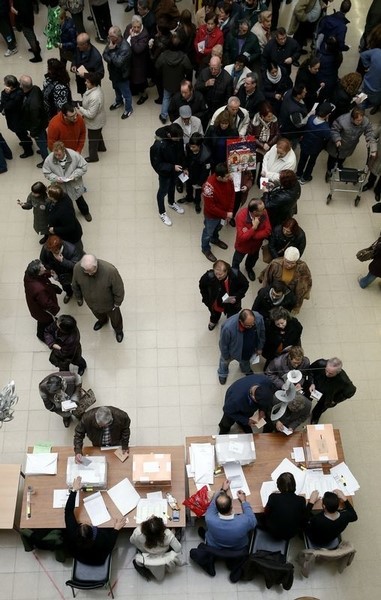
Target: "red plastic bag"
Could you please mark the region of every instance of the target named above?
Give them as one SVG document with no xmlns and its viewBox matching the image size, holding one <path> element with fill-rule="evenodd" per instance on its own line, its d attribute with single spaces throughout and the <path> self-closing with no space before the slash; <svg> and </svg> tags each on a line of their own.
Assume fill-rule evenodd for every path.
<svg viewBox="0 0 381 600">
<path fill-rule="evenodd" d="M 199 517 L 202 517 L 205 513 L 210 503 L 208 495 L 208 489 L 206 485 L 205 485 L 193 495 L 183 501 L 183 505 L 187 507 L 194 513 Z"/>
</svg>

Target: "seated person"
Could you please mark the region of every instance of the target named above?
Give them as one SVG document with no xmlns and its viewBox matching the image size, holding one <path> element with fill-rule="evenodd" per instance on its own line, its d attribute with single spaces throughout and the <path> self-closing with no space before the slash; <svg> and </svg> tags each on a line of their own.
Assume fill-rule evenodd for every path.
<svg viewBox="0 0 381 600">
<path fill-rule="evenodd" d="M 285 382 L 287 373 L 291 370 L 296 369 L 302 373 L 302 380 L 298 383 L 295 386 L 298 391 L 305 389 L 305 393 L 307 393 L 308 387 L 308 379 L 310 362 L 308 358 L 304 356 L 303 349 L 299 346 L 292 346 L 288 351 L 284 351 L 281 355 L 273 359 L 266 368 L 265 374 L 274 384 L 278 389 L 282 389 L 283 385 Z"/>
<path fill-rule="evenodd" d="M 83 440 L 86 434 L 94 446 L 110 446 L 121 445 L 123 454 L 129 454 L 130 423 L 130 419 L 127 413 L 117 408 L 111 406 L 91 409 L 84 414 L 81 420 L 76 427 L 74 437 L 74 449 L 76 461 L 78 463 L 82 462 L 82 454 Z"/>
<path fill-rule="evenodd" d="M 237 495 L 242 507 L 242 514 L 233 514 L 233 505 L 231 496 L 227 493 L 230 487 L 230 482 L 226 480 L 219 491 L 215 494 L 205 514 L 205 520 L 207 528 L 205 536 L 206 544 L 215 548 L 238 551 L 248 549 L 249 543 L 249 533 L 257 526 L 257 520 L 250 505 L 246 500 L 246 496 L 243 491 L 239 491 Z M 203 529 L 198 532 L 203 535 Z"/>
<path fill-rule="evenodd" d="M 173 572 L 176 566 L 184 564 L 180 557 L 181 549 L 181 545 L 171 530 L 165 526 L 163 520 L 157 516 L 153 516 L 148 519 L 136 527 L 131 536 L 130 541 L 139 551 L 133 561 L 134 566 L 137 571 L 149 580 L 151 573 L 158 582 L 163 580 L 166 572 Z"/>
<path fill-rule="evenodd" d="M 81 489 L 81 477 L 77 477 L 74 481 L 65 508 L 65 520 L 67 543 L 71 556 L 80 562 L 89 565 L 102 565 L 105 561 L 107 557 L 112 551 L 115 545 L 119 532 L 126 524 L 126 517 L 115 519 L 114 528 L 100 528 L 84 523 L 78 523 L 74 514 L 75 501 L 77 492 Z"/>
<path fill-rule="evenodd" d="M 79 404 L 82 396 L 81 377 L 77 374 L 66 371 L 60 371 L 47 376 L 39 383 L 39 392 L 46 408 L 50 411 L 55 413 L 63 418 L 64 427 L 69 427 L 72 419 L 72 415 L 71 411 L 63 411 L 61 403 L 66 400 L 70 400 Z"/>
<path fill-rule="evenodd" d="M 259 289 L 253 304 L 252 310 L 261 314 L 265 321 L 270 318 L 270 312 L 273 308 L 282 307 L 292 312 L 296 305 L 296 298 L 294 294 L 290 289 L 283 281 L 275 280 L 273 284 Z"/>
<path fill-rule="evenodd" d="M 279 539 L 289 540 L 295 536 L 304 526 L 307 519 L 307 511 L 305 498 L 296 494 L 296 484 L 293 474 L 286 472 L 280 475 L 276 481 L 279 492 L 275 492 L 270 495 L 264 511 L 264 515 L 261 524 L 274 538 Z"/>
<path fill-rule="evenodd" d="M 332 546 L 332 544 L 340 535 L 345 529 L 350 522 L 358 521 L 357 514 L 353 507 L 342 491 L 337 489 L 332 492 L 325 492 L 322 501 L 323 510 L 316 514 L 311 516 L 305 529 L 306 534 L 315 547 L 323 547 Z M 311 513 L 313 506 L 319 497 L 319 493 L 315 490 L 311 495 L 310 499 L 307 505 L 307 510 Z M 339 506 L 341 500 L 344 504 L 344 508 L 340 510 Z M 339 544 L 335 544 L 331 549 Z"/>
</svg>

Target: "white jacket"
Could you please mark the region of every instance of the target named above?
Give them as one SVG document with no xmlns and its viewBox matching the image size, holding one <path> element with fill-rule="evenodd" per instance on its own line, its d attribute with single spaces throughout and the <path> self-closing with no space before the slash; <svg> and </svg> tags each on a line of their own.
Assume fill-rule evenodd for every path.
<svg viewBox="0 0 381 600">
<path fill-rule="evenodd" d="M 145 544 L 146 540 L 144 535 L 141 531 L 141 527 L 139 525 L 133 532 L 129 541 L 141 552 L 136 555 L 136 561 L 139 565 L 143 565 L 148 568 L 157 580 L 161 581 L 164 577 L 166 572 L 172 572 L 176 566 L 180 566 L 184 563 L 180 555 L 181 549 L 181 545 L 173 533 L 169 529 L 165 529 L 164 545 L 153 548 L 147 548 Z"/>
<path fill-rule="evenodd" d="M 104 95 L 100 86 L 98 86 L 88 90 L 83 94 L 82 105 L 78 110 L 83 117 L 87 128 L 91 130 L 97 130 L 103 128 L 106 122 L 106 113 L 104 105 Z"/>
<path fill-rule="evenodd" d="M 277 152 L 277 148 L 276 144 L 271 147 L 269 151 L 264 155 L 262 167 L 262 176 L 266 177 L 275 182 L 279 182 L 279 175 L 280 171 L 287 170 L 291 170 L 295 172 L 297 163 L 296 159 L 296 155 L 292 149 L 282 158 L 278 157 Z"/>
</svg>

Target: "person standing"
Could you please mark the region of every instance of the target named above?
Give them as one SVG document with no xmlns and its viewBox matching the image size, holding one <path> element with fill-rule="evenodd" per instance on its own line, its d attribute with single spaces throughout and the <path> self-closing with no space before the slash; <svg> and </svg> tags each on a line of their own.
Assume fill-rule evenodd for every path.
<svg viewBox="0 0 381 600">
<path fill-rule="evenodd" d="M 112 22 L 108 0 L 89 0 L 89 6 L 92 18 L 97 34 L 96 41 L 100 43 L 106 43 L 109 31 L 112 26 Z"/>
<path fill-rule="evenodd" d="M 356 388 L 342 367 L 343 363 L 339 358 L 335 357 L 327 360 L 322 358 L 315 361 L 310 365 L 310 373 L 309 378 L 311 382 L 309 389 L 310 393 L 316 390 L 323 394 L 315 406 L 312 412 L 311 419 L 311 424 L 317 424 L 322 414 L 329 408 L 333 407 L 349 398 L 353 397 L 356 392 Z"/>
<path fill-rule="evenodd" d="M 124 299 L 124 285 L 121 277 L 115 266 L 106 261 L 98 259 L 93 255 L 85 254 L 80 261 L 74 266 L 73 273 L 72 287 L 79 306 L 82 306 L 84 300 L 97 319 L 93 327 L 94 331 L 98 331 L 110 320 L 113 328 L 116 334 L 116 339 L 118 343 L 122 342 L 124 336 L 123 331 L 123 322 L 120 307 Z"/>
<path fill-rule="evenodd" d="M 73 57 L 73 61 L 71 65 L 71 72 L 74 72 L 76 76 L 77 90 L 78 94 L 82 95 L 86 92 L 85 77 L 86 73 L 95 73 L 99 76 L 99 80 L 104 79 L 104 67 L 101 54 L 95 46 L 91 44 L 89 35 L 86 33 L 80 33 L 77 37 L 77 47 Z"/>
<path fill-rule="evenodd" d="M 31 52 L 34 54 L 33 58 L 29 59 L 29 62 L 34 63 L 42 62 L 41 53 L 41 48 L 34 31 L 34 10 L 32 2 L 23 0 L 12 0 L 11 12 L 15 15 L 15 21 L 16 29 L 22 32 L 25 38 L 30 45 Z"/>
<path fill-rule="evenodd" d="M 72 415 L 77 409 L 72 412 L 62 410 L 62 401 L 69 400 L 76 403 L 78 408 L 83 409 L 84 407 L 80 407 L 81 403 L 82 391 L 81 378 L 78 374 L 67 371 L 60 371 L 59 373 L 55 372 L 45 377 L 39 384 L 39 392 L 45 407 L 48 411 L 52 412 L 62 417 L 64 426 L 69 427 L 72 419 Z"/>
<path fill-rule="evenodd" d="M 45 342 L 51 350 L 49 361 L 61 371 L 69 371 L 70 364 L 78 366 L 78 375 L 82 376 L 88 365 L 82 355 L 82 349 L 80 341 L 80 333 L 78 329 L 76 320 L 70 315 L 60 315 L 56 320 L 45 328 L 44 336 Z"/>
<path fill-rule="evenodd" d="M 79 113 L 83 116 L 87 128 L 88 138 L 89 156 L 84 159 L 89 163 L 99 161 L 98 152 L 105 152 L 107 149 L 103 140 L 102 130 L 106 122 L 106 114 L 104 106 L 104 95 L 100 86 L 101 80 L 100 74 L 95 72 L 85 73 L 85 79 L 86 91 L 83 95 L 82 105 L 78 109 Z"/>
<path fill-rule="evenodd" d="M 33 209 L 33 227 L 37 234 L 43 234 L 43 237 L 38 241 L 41 245 L 45 243 L 48 238 L 48 208 L 47 187 L 41 182 L 36 182 L 31 187 L 31 191 L 24 203 L 17 199 L 17 203 L 22 209 L 27 210 Z"/>
<path fill-rule="evenodd" d="M 65 103 L 62 107 L 60 112 L 50 120 L 47 131 L 48 137 L 48 147 L 51 152 L 56 141 L 61 141 L 65 146 L 65 148 L 69 148 L 77 153 L 81 154 L 83 149 L 86 137 L 86 129 L 84 120 L 73 103 Z"/>
<path fill-rule="evenodd" d="M 368 271 L 367 275 L 358 277 L 358 281 L 359 285 L 363 290 L 370 285 L 377 277 L 381 277 L 381 235 L 376 242 L 373 252 L 373 258 L 369 264 Z"/>
<path fill-rule="evenodd" d="M 111 80 L 112 86 L 115 92 L 115 99 L 109 109 L 113 111 L 124 105 L 124 110 L 121 116 L 122 120 L 129 118 L 133 114 L 132 99 L 129 80 L 130 76 L 132 51 L 130 46 L 123 36 L 119 27 L 110 27 L 108 34 L 108 43 L 103 53 L 103 58 L 107 64 L 109 73 L 109 79 Z"/>
<path fill-rule="evenodd" d="M 234 187 L 226 163 L 221 163 L 217 165 L 213 174 L 209 176 L 202 189 L 202 196 L 204 203 L 204 227 L 201 238 L 201 250 L 208 260 L 214 262 L 217 260 L 211 250 L 210 244 L 212 243 L 222 249 L 227 249 L 228 245 L 219 238 L 219 232 L 222 227 L 221 221 L 228 222 L 233 216 L 233 211 L 235 196 Z"/>
<path fill-rule="evenodd" d="M 82 236 L 82 228 L 76 216 L 72 200 L 59 184 L 56 183 L 49 186 L 47 193 L 49 202 L 48 223 L 48 231 L 50 235 L 55 235 L 76 246 L 78 252 L 83 253 Z"/>
<path fill-rule="evenodd" d="M 65 292 L 65 295 L 63 300 L 64 304 L 68 303 L 73 295 L 73 292 L 71 284 L 74 265 L 79 262 L 84 252 L 71 243 L 63 240 L 56 235 L 50 235 L 42 248 L 40 255 L 40 259 L 44 266 L 52 272 L 57 278 Z"/>
<path fill-rule="evenodd" d="M 84 0 L 60 0 L 60 6 L 70 13 L 75 25 L 75 28 L 78 34 L 84 33 L 85 29 L 83 20 Z"/>
<path fill-rule="evenodd" d="M 23 153 L 19 157 L 23 159 L 33 155 L 33 143 L 23 123 L 20 119 L 20 112 L 21 112 L 24 99 L 24 94 L 16 77 L 12 75 L 6 75 L 4 78 L 4 88 L 1 93 L 0 104 L 0 111 L 5 117 L 8 129 L 14 132 L 20 142 L 23 149 Z"/>
<path fill-rule="evenodd" d="M 11 4 L 10 0 L 0 0 L 0 32 L 4 39 L 8 47 L 8 48 L 4 55 L 6 57 L 10 57 L 18 52 L 16 40 L 14 33 L 12 24 L 10 18 L 10 14 Z"/>
<path fill-rule="evenodd" d="M 86 434 L 93 445 L 99 447 L 121 445 L 123 454 L 129 455 L 130 424 L 131 420 L 126 412 L 118 408 L 111 406 L 102 406 L 102 407 L 90 409 L 84 413 L 81 420 L 76 427 L 74 437 L 74 447 L 75 459 L 77 463 L 82 463 L 82 457 L 83 441 Z"/>
<path fill-rule="evenodd" d="M 44 335 L 44 331 L 47 325 L 51 324 L 54 320 L 55 315 L 59 312 L 60 308 L 57 301 L 57 295 L 62 293 L 61 288 L 50 281 L 51 274 L 45 268 L 39 259 L 35 259 L 28 264 L 24 277 L 24 285 L 26 300 L 31 315 L 37 322 L 37 336 L 41 341 L 45 342 Z"/>
<path fill-rule="evenodd" d="M 27 75 L 22 75 L 19 80 L 21 88 L 24 94 L 24 98 L 20 115 L 20 117 L 26 130 L 35 141 L 40 151 L 42 161 L 35 166 L 42 168 L 44 161 L 48 155 L 47 139 L 46 128 L 48 124 L 48 116 L 45 110 L 42 90 L 38 86 L 34 85 L 31 77 Z"/>
</svg>

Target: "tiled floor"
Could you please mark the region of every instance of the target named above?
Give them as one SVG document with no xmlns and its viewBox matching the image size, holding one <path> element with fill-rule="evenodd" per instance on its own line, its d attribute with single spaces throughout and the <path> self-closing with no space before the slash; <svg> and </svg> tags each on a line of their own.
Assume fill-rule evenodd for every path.
<svg viewBox="0 0 381 600">
<path fill-rule="evenodd" d="M 94 318 L 85 306 L 80 309 L 72 302 L 64 309 L 78 317 L 85 357 L 89 365 L 83 384 L 94 389 L 99 403 L 115 405 L 127 410 L 132 420 L 132 444 L 181 444 L 186 435 L 215 433 L 225 392 L 218 384 L 216 373 L 218 333 L 207 331 L 208 314 L 200 299 L 197 280 L 210 266 L 199 250 L 202 219 L 189 206 L 183 216 L 173 215 L 173 228 L 167 228 L 158 220 L 155 197 L 156 179 L 148 163 L 148 149 L 159 123 L 154 89 L 149 90 L 150 100 L 127 121 L 121 121 L 117 113 L 109 113 L 105 134 L 108 151 L 97 165 L 89 165 L 86 182 L 93 223 L 83 222 L 85 249 L 117 265 L 126 284 L 126 299 L 123 305 L 126 340 L 119 346 L 109 327 L 95 334 L 92 329 Z M 132 567 L 133 552 L 122 534 L 114 567 L 115 591 L 118 598 L 165 599 L 205 597 L 256 600 L 311 595 L 323 600 L 371 600 L 381 597 L 380 557 L 381 553 L 379 507 L 379 464 L 381 411 L 379 405 L 381 293 L 377 283 L 362 291 L 355 280 L 365 269 L 355 258 L 356 251 L 372 242 L 380 232 L 380 217 L 371 213 L 373 194 L 367 191 L 356 209 L 351 195 L 337 194 L 329 207 L 325 203 L 327 187 L 323 181 L 324 159 L 319 160 L 313 182 L 303 187 L 298 217 L 308 239 L 305 258 L 313 274 L 312 299 L 305 303 L 299 317 L 304 325 L 303 346 L 310 359 L 338 355 L 358 389 L 356 396 L 323 416 L 341 430 L 347 461 L 362 485 L 354 500 L 360 521 L 350 526 L 346 535 L 358 549 L 354 564 L 342 576 L 324 566 L 316 569 L 306 582 L 297 572 L 292 591 L 266 590 L 262 581 L 231 586 L 222 568 L 214 580 L 187 564 L 160 584 L 142 581 Z M 0 431 L 0 461 L 22 463 L 26 446 L 40 440 L 50 440 L 56 444 L 71 444 L 73 431 L 63 429 L 61 420 L 44 409 L 38 393 L 38 383 L 49 371 L 48 352 L 35 336 L 35 325 L 28 313 L 24 298 L 22 279 L 26 264 L 39 254 L 38 238 L 32 228 L 32 215 L 16 206 L 16 198 L 25 199 L 31 184 L 41 177 L 36 156 L 25 161 L 17 158 L 10 162 L 8 174 L 1 175 L 0 264 L 0 386 L 14 378 L 20 399 L 13 421 Z M 26 555 L 16 534 L 0 532 L 0 600 L 43 599 L 54 600 L 72 595 L 63 585 L 71 570 L 43 553 Z M 357 62 L 357 44 L 370 0 L 354 0 L 350 20 L 352 50 L 346 54 L 342 74 L 353 70 Z M 30 65 L 24 39 L 19 35 L 19 53 L 7 60 L 1 55 L 2 73 L 31 73 L 36 83 L 41 84 L 44 65 Z M 219 258 L 231 258 L 235 232 L 229 227 L 223 235 L 231 249 L 217 252 Z M 127 23 L 124 7 L 111 2 L 115 23 Z M 364 163 L 364 148 L 362 144 L 348 164 L 360 168 Z M 1 129 L 17 157 L 19 146 L 1 121 Z M 194 530 L 186 530 L 185 553 L 197 542 Z M 250 307 L 259 283 L 252 283 L 245 305 Z M 41 32 L 46 10 L 42 6 L 37 28 Z M 112 102 L 110 84 L 104 83 L 108 104 Z M 228 383 L 240 375 L 234 366 Z M 44 50 L 44 59 L 55 54 Z M 87 597 L 103 597 L 101 591 Z M 291 552 L 296 555 L 297 541 Z"/>
</svg>

